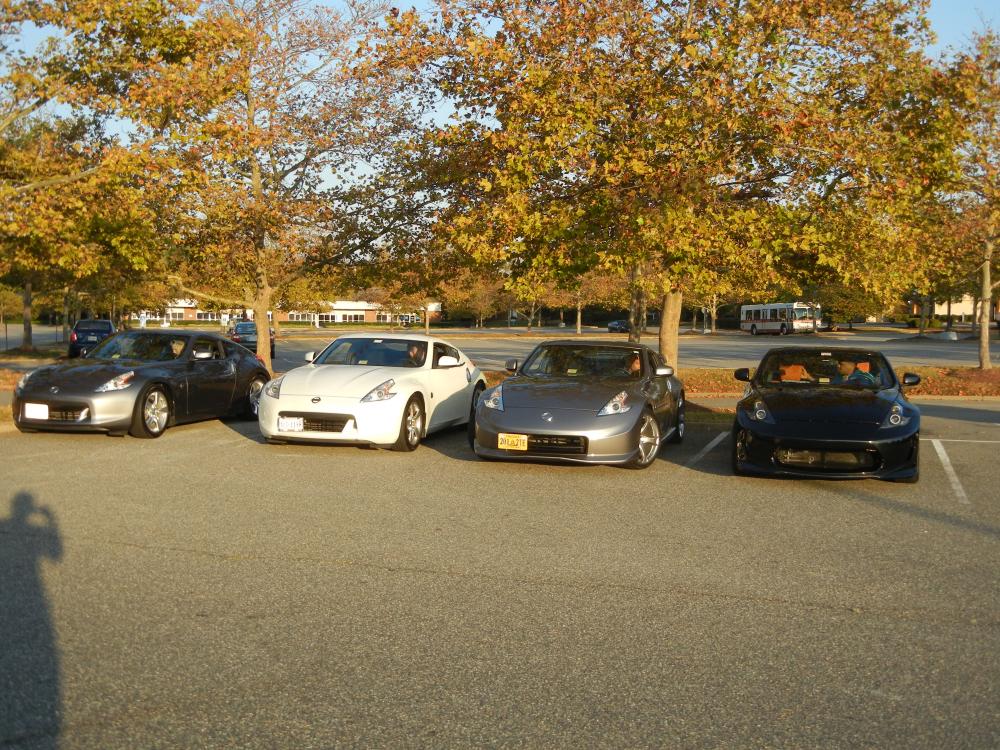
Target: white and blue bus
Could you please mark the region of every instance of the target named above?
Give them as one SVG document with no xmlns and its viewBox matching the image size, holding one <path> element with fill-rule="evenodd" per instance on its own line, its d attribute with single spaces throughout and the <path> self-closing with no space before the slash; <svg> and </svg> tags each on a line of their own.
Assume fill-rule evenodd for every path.
<svg viewBox="0 0 1000 750">
<path fill-rule="evenodd" d="M 818 329 L 821 313 L 819 306 L 803 302 L 778 303 L 742 305 L 740 309 L 740 329 L 754 335 L 766 333 L 782 335 L 794 333 L 809 333 Z"/>
</svg>

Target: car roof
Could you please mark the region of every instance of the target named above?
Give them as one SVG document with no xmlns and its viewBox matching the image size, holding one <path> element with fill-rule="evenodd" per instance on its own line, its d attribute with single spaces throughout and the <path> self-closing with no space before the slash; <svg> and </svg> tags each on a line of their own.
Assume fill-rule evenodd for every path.
<svg viewBox="0 0 1000 750">
<path fill-rule="evenodd" d="M 543 345 L 576 346 L 592 346 L 606 348 L 631 349 L 641 348 L 650 349 L 647 345 L 640 343 L 635 343 L 615 341 L 608 341 L 588 339 L 557 339 L 540 342 L 539 346 Z"/>
<path fill-rule="evenodd" d="M 432 342 L 445 344 L 454 347 L 455 345 L 439 338 L 423 334 L 386 332 L 372 333 L 365 332 L 363 333 L 351 333 L 335 337 L 337 338 L 333 340 L 350 338 L 363 339 L 383 339 L 390 338 L 396 340 L 409 340 L 421 342 Z"/>
<path fill-rule="evenodd" d="M 827 353 L 833 356 L 840 354 L 860 354 L 884 356 L 881 351 L 865 347 L 836 347 L 814 346 L 788 346 L 773 348 L 767 351 L 764 356 L 772 354 L 795 353 Z"/>
</svg>

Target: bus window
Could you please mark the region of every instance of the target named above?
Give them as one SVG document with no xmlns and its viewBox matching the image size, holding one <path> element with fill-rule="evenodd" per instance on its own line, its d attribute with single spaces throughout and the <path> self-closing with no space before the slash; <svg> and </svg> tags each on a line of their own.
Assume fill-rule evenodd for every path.
<svg viewBox="0 0 1000 750">
<path fill-rule="evenodd" d="M 786 320 L 787 318 L 787 309 L 783 308 L 782 308 L 778 311 L 779 319 L 782 320 Z"/>
</svg>

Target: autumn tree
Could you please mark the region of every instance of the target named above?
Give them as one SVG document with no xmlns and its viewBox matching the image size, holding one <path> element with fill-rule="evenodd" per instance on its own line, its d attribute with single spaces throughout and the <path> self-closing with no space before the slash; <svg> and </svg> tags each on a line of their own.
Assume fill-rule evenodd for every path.
<svg viewBox="0 0 1000 750">
<path fill-rule="evenodd" d="M 388 138 L 402 126 L 405 103 L 395 107 L 391 76 L 380 77 L 362 66 L 364 34 L 378 16 L 378 6 L 353 2 L 335 9 L 292 0 L 220 0 L 209 7 L 212 16 L 226 18 L 243 30 L 237 47 L 228 60 L 232 84 L 228 97 L 195 120 L 173 150 L 185 179 L 179 184 L 183 264 L 177 288 L 198 298 L 251 308 L 257 321 L 265 321 L 277 296 L 319 267 L 354 251 L 340 243 L 344 218 L 360 207 L 343 205 L 344 186 L 351 182 L 351 170 L 376 164 Z M 269 351 L 262 337 L 257 353 L 269 364 Z M 365 249 L 378 250 L 374 241 Z"/>
<path fill-rule="evenodd" d="M 973 272 L 979 275 L 979 353 L 980 369 L 992 368 L 989 349 L 990 312 L 995 292 L 1000 285 L 1000 281 L 993 281 L 994 266 L 997 262 L 995 250 L 1000 230 L 1000 37 L 994 32 L 988 31 L 974 36 L 971 48 L 959 54 L 950 66 L 950 73 L 956 84 L 962 128 L 957 151 L 962 168 L 956 188 L 966 230 L 965 239 L 974 261 Z"/>
<path fill-rule="evenodd" d="M 884 262 L 884 242 L 909 216 L 896 206 L 920 184 L 934 125 L 921 89 L 926 66 L 920 53 L 927 29 L 918 3 L 789 2 L 741 1 L 671 4 L 624 0 L 584 3 L 478 0 L 449 0 L 436 21 L 409 25 L 407 42 L 425 51 L 431 84 L 455 111 L 449 124 L 433 131 L 439 149 L 463 154 L 467 168 L 460 189 L 454 189 L 440 227 L 452 243 L 477 259 L 510 264 L 513 282 L 566 268 L 604 268 L 630 277 L 633 287 L 662 309 L 661 351 L 676 359 L 677 327 L 684 290 L 705 282 L 704 267 L 743 271 L 748 247 L 763 273 L 808 273 L 823 266 L 881 290 L 901 283 L 899 270 Z M 745 218 L 784 223 L 755 229 L 757 236 L 771 235 L 768 246 L 725 242 L 728 218 L 742 206 Z M 865 244 L 837 245 L 824 226 L 844 211 L 866 223 Z M 906 269 L 916 262 L 912 243 L 899 242 Z M 723 244 L 732 252 L 719 262 Z"/>
</svg>

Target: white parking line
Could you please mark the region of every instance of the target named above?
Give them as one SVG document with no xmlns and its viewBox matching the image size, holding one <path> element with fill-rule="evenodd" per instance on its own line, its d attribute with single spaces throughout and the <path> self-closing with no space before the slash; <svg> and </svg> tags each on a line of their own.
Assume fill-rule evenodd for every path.
<svg viewBox="0 0 1000 750">
<path fill-rule="evenodd" d="M 941 461 L 954 491 L 960 503 L 967 505 L 971 504 L 961 483 L 940 440 L 936 439 L 931 440 Z"/>
<path fill-rule="evenodd" d="M 955 439 L 933 438 L 920 438 L 921 441 L 942 442 L 972 443 L 995 444 L 1000 444 L 1000 440 L 987 440 L 965 439 Z"/>
<path fill-rule="evenodd" d="M 730 434 L 726 431 L 721 433 L 716 437 L 684 465 L 689 468 L 706 455 L 712 450 L 724 439 Z"/>
</svg>

